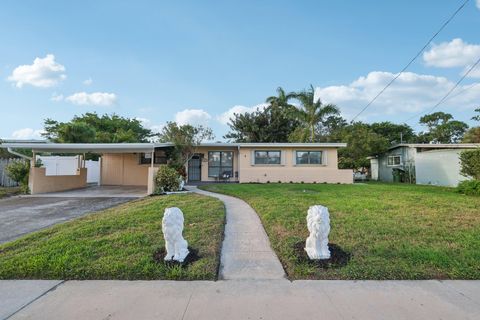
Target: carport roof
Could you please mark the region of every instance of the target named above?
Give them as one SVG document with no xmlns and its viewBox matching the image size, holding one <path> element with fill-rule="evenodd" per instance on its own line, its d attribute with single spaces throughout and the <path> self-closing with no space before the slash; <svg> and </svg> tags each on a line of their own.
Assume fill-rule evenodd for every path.
<svg viewBox="0 0 480 320">
<path fill-rule="evenodd" d="M 85 153 L 89 152 L 94 153 L 118 153 L 141 152 L 152 152 L 156 147 L 169 146 L 172 144 L 144 143 L 47 143 L 43 144 L 33 143 L 5 143 L 0 145 L 0 147 L 6 148 L 23 149 L 30 149 L 35 152 L 53 152 L 76 153 Z"/>
</svg>

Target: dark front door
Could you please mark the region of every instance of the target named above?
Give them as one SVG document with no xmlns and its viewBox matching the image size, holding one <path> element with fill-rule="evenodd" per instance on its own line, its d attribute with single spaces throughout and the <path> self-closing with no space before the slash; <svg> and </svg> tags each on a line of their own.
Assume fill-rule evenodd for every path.
<svg viewBox="0 0 480 320">
<path fill-rule="evenodd" d="M 201 158 L 198 156 L 194 156 L 193 158 L 189 160 L 188 167 L 188 181 L 200 181 L 201 179 Z"/>
</svg>

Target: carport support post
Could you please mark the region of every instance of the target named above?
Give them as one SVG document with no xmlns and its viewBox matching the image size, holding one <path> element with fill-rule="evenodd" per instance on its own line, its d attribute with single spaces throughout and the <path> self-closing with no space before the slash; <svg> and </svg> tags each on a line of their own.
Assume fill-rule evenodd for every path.
<svg viewBox="0 0 480 320">
<path fill-rule="evenodd" d="M 151 154 L 151 166 L 153 169 L 154 165 L 154 151 L 152 151 Z"/>
<path fill-rule="evenodd" d="M 35 167 L 36 159 L 36 153 L 33 149 L 32 152 L 32 159 L 31 164 L 30 164 L 32 168 Z"/>
</svg>

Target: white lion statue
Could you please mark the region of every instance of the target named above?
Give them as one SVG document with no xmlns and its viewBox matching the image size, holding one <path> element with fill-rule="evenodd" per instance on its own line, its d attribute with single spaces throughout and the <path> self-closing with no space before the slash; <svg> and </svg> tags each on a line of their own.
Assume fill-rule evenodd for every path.
<svg viewBox="0 0 480 320">
<path fill-rule="evenodd" d="M 174 261 L 183 262 L 186 257 L 189 253 L 187 241 L 183 238 L 182 234 L 184 225 L 184 219 L 182 211 L 176 207 L 172 207 L 170 208 L 166 208 L 164 214 L 162 221 L 162 229 L 164 236 L 165 241 L 165 245 L 167 253 L 164 260 L 168 261 L 173 259 Z"/>
<path fill-rule="evenodd" d="M 305 250 L 310 259 L 314 260 L 323 259 L 330 259 L 330 251 L 328 247 L 328 237 L 330 230 L 330 222 L 328 208 L 320 205 L 311 206 L 308 210 L 307 219 L 307 226 L 310 233 L 309 237 L 306 240 L 306 245 Z"/>
</svg>

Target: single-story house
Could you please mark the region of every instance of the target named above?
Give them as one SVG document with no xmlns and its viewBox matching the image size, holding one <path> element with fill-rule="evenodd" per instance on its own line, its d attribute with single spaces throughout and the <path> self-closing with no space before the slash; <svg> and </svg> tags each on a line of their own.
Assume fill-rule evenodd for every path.
<svg viewBox="0 0 480 320">
<path fill-rule="evenodd" d="M 337 149 L 347 145 L 343 143 L 204 143 L 198 146 L 195 154 L 186 165 L 187 183 L 224 181 L 244 183 L 290 182 L 299 183 L 353 183 L 353 171 L 338 169 Z M 174 145 L 170 143 L 130 143 L 94 144 L 90 143 L 68 144 L 47 143 L 43 144 L 15 143 L 5 143 L 0 146 L 9 150 L 20 149 L 32 149 L 34 159 L 39 153 L 66 154 L 81 154 L 92 153 L 100 155 L 100 185 L 143 186 L 148 189 L 148 193 L 152 193 L 155 187 L 153 178 L 159 166 L 167 164 L 169 151 Z M 48 176 L 42 167 L 34 167 L 32 163 L 29 185 L 31 193 L 42 193 L 86 187 L 86 169 L 80 156 L 77 174 L 73 176 Z"/>
<path fill-rule="evenodd" d="M 397 181 L 399 174 L 409 176 L 418 184 L 426 184 L 444 186 L 456 186 L 461 181 L 468 179 L 460 174 L 460 163 L 459 156 L 462 151 L 476 148 L 480 148 L 480 144 L 399 144 L 391 147 L 383 154 L 370 157 L 371 167 L 371 178 L 374 180 L 389 182 Z"/>
</svg>

